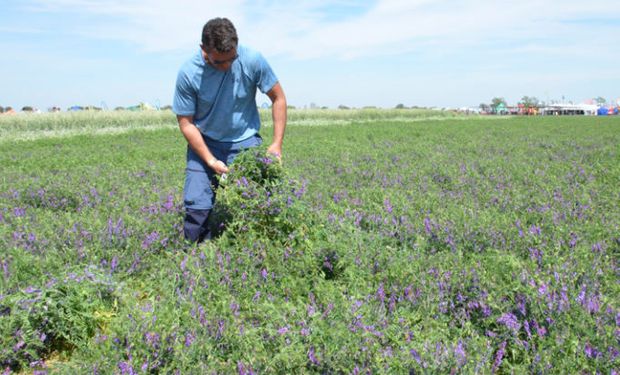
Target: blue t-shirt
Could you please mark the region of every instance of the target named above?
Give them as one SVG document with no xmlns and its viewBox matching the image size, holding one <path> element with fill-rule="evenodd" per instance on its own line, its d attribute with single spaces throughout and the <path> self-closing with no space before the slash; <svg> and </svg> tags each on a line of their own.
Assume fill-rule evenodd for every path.
<svg viewBox="0 0 620 375">
<path fill-rule="evenodd" d="M 261 54 L 241 45 L 237 48 L 238 57 L 227 71 L 220 71 L 214 68 L 205 61 L 200 51 L 182 66 L 178 74 L 173 102 L 173 111 L 178 115 L 193 116 L 194 122 L 203 135 L 214 140 L 225 142 L 240 142 L 258 133 L 260 126 L 260 120 L 256 104 L 256 92 L 257 86 L 262 93 L 268 93 L 278 81 L 270 66 Z"/>
</svg>

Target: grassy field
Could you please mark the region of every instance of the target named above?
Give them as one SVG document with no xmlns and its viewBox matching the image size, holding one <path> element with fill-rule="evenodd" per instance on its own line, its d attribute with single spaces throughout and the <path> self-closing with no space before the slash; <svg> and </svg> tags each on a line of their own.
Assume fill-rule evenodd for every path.
<svg viewBox="0 0 620 375">
<path fill-rule="evenodd" d="M 0 117 L 0 368 L 9 372 L 92 373 L 371 373 L 613 373 L 620 368 L 620 117 L 459 117 L 439 112 L 402 110 L 302 111 L 290 111 L 282 168 L 250 155 L 232 172 L 219 195 L 229 217 L 223 236 L 197 247 L 183 243 L 181 232 L 185 143 L 170 112 L 60 114 Z M 262 112 L 266 144 L 272 135 L 267 112 Z M 263 171 L 274 178 L 249 177 L 249 171 Z"/>
</svg>

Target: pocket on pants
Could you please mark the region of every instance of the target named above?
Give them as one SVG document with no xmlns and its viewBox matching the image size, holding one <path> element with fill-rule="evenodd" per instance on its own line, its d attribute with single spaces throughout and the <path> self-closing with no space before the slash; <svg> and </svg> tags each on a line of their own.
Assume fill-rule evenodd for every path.
<svg viewBox="0 0 620 375">
<path fill-rule="evenodd" d="M 213 206 L 213 191 L 208 174 L 202 171 L 187 169 L 186 174 L 184 190 L 184 203 L 186 208 L 198 209 L 202 210 L 211 209 Z"/>
</svg>

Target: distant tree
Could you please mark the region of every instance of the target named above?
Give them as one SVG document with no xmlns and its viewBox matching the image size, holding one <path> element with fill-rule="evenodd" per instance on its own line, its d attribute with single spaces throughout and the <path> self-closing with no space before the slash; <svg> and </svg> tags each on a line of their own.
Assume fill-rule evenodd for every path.
<svg viewBox="0 0 620 375">
<path fill-rule="evenodd" d="M 520 102 L 524 107 L 526 109 L 535 108 L 539 108 L 540 104 L 539 100 L 535 97 L 523 96 Z"/>
<path fill-rule="evenodd" d="M 407 108 L 404 104 L 400 103 L 396 105 L 395 108 L 398 109 L 405 109 Z"/>
<path fill-rule="evenodd" d="M 293 110 L 297 108 L 293 105 L 287 105 L 287 109 L 293 109 Z"/>
<path fill-rule="evenodd" d="M 5 109 L 4 111 L 4 107 L 0 106 L 0 113 L 4 113 Z"/>
<path fill-rule="evenodd" d="M 34 110 L 34 108 L 30 106 L 24 106 L 23 108 L 22 106 L 22 111 L 25 112 L 33 112 Z"/>
<path fill-rule="evenodd" d="M 487 113 L 491 112 L 491 106 L 485 103 L 481 103 L 479 106 L 480 110 Z"/>
<path fill-rule="evenodd" d="M 338 109 L 347 110 L 351 108 L 349 107 L 341 104 L 341 105 L 338 106 Z"/>
<path fill-rule="evenodd" d="M 116 111 L 120 111 L 125 110 L 125 108 L 121 106 L 118 106 L 113 109 Z"/>
<path fill-rule="evenodd" d="M 607 103 L 607 100 L 604 98 L 600 96 L 596 98 L 595 101 L 598 105 L 603 105 Z"/>
<path fill-rule="evenodd" d="M 161 110 L 172 110 L 172 106 L 170 105 L 166 105 L 162 107 L 161 106 Z"/>
<path fill-rule="evenodd" d="M 490 105 L 494 113 L 498 113 L 498 107 L 504 106 L 505 108 L 507 105 L 506 100 L 502 97 L 494 97 L 492 100 Z"/>
<path fill-rule="evenodd" d="M 496 108 L 501 105 L 507 106 L 507 104 L 506 100 L 502 97 L 494 97 L 491 102 L 491 106 L 492 108 Z"/>
</svg>

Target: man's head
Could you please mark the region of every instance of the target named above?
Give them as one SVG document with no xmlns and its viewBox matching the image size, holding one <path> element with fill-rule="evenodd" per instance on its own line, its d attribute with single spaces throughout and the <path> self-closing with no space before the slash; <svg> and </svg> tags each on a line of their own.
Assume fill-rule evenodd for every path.
<svg viewBox="0 0 620 375">
<path fill-rule="evenodd" d="M 234 26 L 230 20 L 226 18 L 215 18 L 208 21 L 203 28 L 202 37 L 202 42 L 201 47 L 208 62 L 217 69 L 222 70 L 228 70 L 237 57 L 237 51 L 238 37 Z"/>
<path fill-rule="evenodd" d="M 218 52 L 228 52 L 233 49 L 236 49 L 238 42 L 238 38 L 236 30 L 234 26 L 230 20 L 226 18 L 215 18 L 210 20 L 204 25 L 202 35 L 202 48 L 208 51 L 215 50 Z"/>
</svg>

